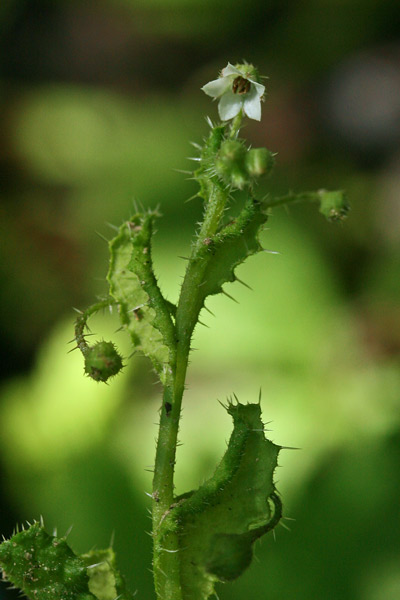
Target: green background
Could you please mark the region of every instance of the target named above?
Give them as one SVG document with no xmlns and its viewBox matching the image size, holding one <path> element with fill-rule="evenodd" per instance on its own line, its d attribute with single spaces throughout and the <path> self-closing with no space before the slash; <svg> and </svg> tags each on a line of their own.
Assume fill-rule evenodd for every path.
<svg viewBox="0 0 400 600">
<path fill-rule="evenodd" d="M 238 582 L 218 587 L 219 599 L 310 600 L 397 600 L 400 596 L 400 429 L 400 202 L 400 10 L 397 0 L 246 0 L 128 0 L 79 2 L 3 0 L 0 5 L 0 281 L 1 285 L 0 514 L 1 532 L 9 536 L 16 522 L 43 517 L 48 530 L 63 533 L 73 524 L 69 542 L 79 552 L 107 545 L 113 534 L 120 565 L 138 599 L 152 599 L 149 503 L 151 476 L 160 394 L 148 361 L 138 356 L 128 360 L 125 373 L 104 387 L 83 377 L 81 356 L 67 353 L 73 333 L 73 307 L 84 308 L 106 290 L 107 246 L 96 232 L 108 238 L 114 234 L 109 226 L 129 217 L 134 201 L 163 210 L 154 245 L 154 262 L 161 287 L 170 301 L 176 301 L 190 241 L 201 212 L 200 200 L 184 202 L 196 192 L 195 184 L 173 169 L 190 169 L 191 141 L 199 142 L 209 129 L 203 116 L 217 117 L 217 107 L 199 89 L 229 62 L 251 61 L 269 78 L 261 125 L 251 121 L 242 132 L 253 146 L 266 146 L 278 154 L 274 175 L 260 186 L 259 194 L 345 187 L 353 208 L 344 225 L 328 224 L 312 206 L 276 209 L 263 236 L 264 247 L 281 253 L 255 256 L 237 272 L 254 290 L 235 284 L 226 288 L 240 304 L 221 296 L 208 302 L 216 318 L 205 313 L 201 319 L 209 326 L 196 329 L 184 407 L 177 463 L 177 493 L 185 492 L 209 476 L 225 447 L 232 424 L 218 402 L 235 392 L 242 402 L 256 401 L 261 386 L 263 411 L 273 442 L 302 449 L 282 451 L 276 479 L 285 504 L 285 525 L 256 545 L 253 565 Z M 112 314 L 93 319 L 93 330 L 100 338 L 113 339 L 127 357 L 131 351 Z M 17 597 L 3 585 L 0 598 Z"/>
</svg>

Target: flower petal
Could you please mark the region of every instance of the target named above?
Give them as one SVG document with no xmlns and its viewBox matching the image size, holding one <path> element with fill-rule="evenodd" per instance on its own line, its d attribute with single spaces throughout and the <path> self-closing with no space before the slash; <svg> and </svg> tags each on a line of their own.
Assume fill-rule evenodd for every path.
<svg viewBox="0 0 400 600">
<path fill-rule="evenodd" d="M 243 105 L 243 97 L 228 90 L 221 98 L 219 102 L 218 109 L 221 120 L 225 121 L 234 118 L 238 114 L 241 109 Z"/>
<path fill-rule="evenodd" d="M 238 75 L 244 76 L 243 75 L 238 69 L 228 62 L 228 64 L 221 72 L 222 76 L 225 77 L 234 75 L 235 77 Z"/>
<path fill-rule="evenodd" d="M 218 97 L 225 93 L 227 89 L 229 89 L 230 85 L 230 81 L 225 78 L 221 77 L 206 84 L 201 88 L 206 94 L 214 98 Z"/>
<path fill-rule="evenodd" d="M 256 88 L 252 86 L 250 91 L 244 98 L 244 103 L 243 108 L 246 115 L 250 118 L 259 121 L 261 120 L 261 102 L 259 94 Z"/>
<path fill-rule="evenodd" d="M 264 95 L 265 90 L 265 86 L 255 81 L 251 80 L 249 80 L 256 89 L 257 93 L 260 98 Z"/>
</svg>

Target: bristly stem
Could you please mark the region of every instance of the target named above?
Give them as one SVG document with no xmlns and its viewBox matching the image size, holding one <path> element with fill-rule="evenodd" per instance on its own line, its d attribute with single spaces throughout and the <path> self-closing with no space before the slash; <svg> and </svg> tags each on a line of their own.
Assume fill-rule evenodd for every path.
<svg viewBox="0 0 400 600">
<path fill-rule="evenodd" d="M 240 110 L 239 112 L 233 120 L 231 124 L 230 132 L 229 136 L 231 139 L 235 139 L 237 137 L 240 130 L 243 118 L 243 110 Z"/>
<path fill-rule="evenodd" d="M 209 201 L 206 206 L 203 223 L 193 246 L 181 292 L 176 315 L 176 358 L 170 385 L 165 386 L 161 412 L 153 484 L 153 517 L 154 559 L 153 566 L 156 590 L 158 598 L 164 600 L 182 600 L 182 594 L 180 580 L 180 563 L 178 539 L 176 534 L 172 533 L 162 536 L 161 526 L 174 500 L 174 489 L 173 480 L 177 440 L 182 399 L 184 391 L 192 333 L 197 322 L 202 303 L 199 286 L 203 279 L 206 263 L 197 258 L 204 244 L 219 228 L 229 194 L 228 190 L 216 180 L 211 184 Z"/>
<path fill-rule="evenodd" d="M 312 192 L 305 192 L 297 194 L 295 193 L 290 193 L 283 196 L 277 197 L 271 199 L 267 198 L 265 202 L 266 208 L 271 208 L 288 204 L 292 203 L 309 202 L 320 202 L 321 198 L 319 192 L 314 191 Z"/>
</svg>

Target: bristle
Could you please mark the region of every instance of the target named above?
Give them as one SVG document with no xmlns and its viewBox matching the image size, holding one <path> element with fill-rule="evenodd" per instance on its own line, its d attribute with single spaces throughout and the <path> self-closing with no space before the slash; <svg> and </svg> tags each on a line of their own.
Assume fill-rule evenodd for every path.
<svg viewBox="0 0 400 600">
<path fill-rule="evenodd" d="M 274 251 L 269 249 L 264 249 L 263 247 L 262 251 L 266 253 L 278 255 L 282 254 L 278 251 Z"/>
<path fill-rule="evenodd" d="M 250 288 L 252 287 L 237 277 L 235 275 L 235 280 L 237 281 L 250 290 L 253 291 L 253 288 Z"/>
<path fill-rule="evenodd" d="M 195 193 L 197 194 L 195 194 L 183 202 L 187 203 L 193 200 L 198 197 L 200 197 L 199 194 Z"/>
<path fill-rule="evenodd" d="M 210 314 L 214 317 L 215 317 L 215 314 L 205 305 L 203 305 L 203 308 Z"/>
<path fill-rule="evenodd" d="M 80 346 L 77 346 L 73 348 L 68 351 L 67 353 L 70 353 L 80 348 L 78 347 Z"/>
<path fill-rule="evenodd" d="M 239 304 L 239 302 L 233 297 L 224 290 L 222 288 L 221 292 L 236 303 Z"/>
<path fill-rule="evenodd" d="M 69 536 L 72 530 L 74 525 L 72 525 L 74 524 L 70 525 L 66 532 L 64 536 L 65 539 Z"/>
<path fill-rule="evenodd" d="M 109 242 L 109 240 L 99 232 L 97 231 L 94 232 L 104 241 L 108 244 Z"/>
<path fill-rule="evenodd" d="M 198 323 L 201 325 L 207 327 L 205 328 L 209 328 L 209 326 L 203 322 L 199 320 L 198 319 Z"/>
<path fill-rule="evenodd" d="M 106 225 L 112 229 L 117 232 L 119 232 L 119 227 L 116 226 L 108 222 L 106 222 Z"/>
<path fill-rule="evenodd" d="M 193 172 L 188 170 L 179 169 L 175 168 L 173 168 L 173 171 L 178 173 L 190 175 L 193 175 Z"/>
</svg>

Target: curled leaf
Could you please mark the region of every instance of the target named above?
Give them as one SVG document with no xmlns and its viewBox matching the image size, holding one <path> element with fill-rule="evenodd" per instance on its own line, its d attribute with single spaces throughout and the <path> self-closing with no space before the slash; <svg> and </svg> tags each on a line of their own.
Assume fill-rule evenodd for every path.
<svg viewBox="0 0 400 600">
<path fill-rule="evenodd" d="M 117 303 L 122 323 L 128 330 L 134 347 L 150 358 L 163 384 L 168 378 L 169 374 L 168 370 L 171 356 L 175 348 L 175 336 L 171 306 L 163 297 L 157 283 L 153 270 L 151 256 L 151 242 L 153 223 L 157 213 L 149 212 L 144 214 L 140 213 L 134 216 L 120 227 L 118 234 L 110 243 L 110 263 L 107 277 L 110 288 L 110 294 Z"/>
<path fill-rule="evenodd" d="M 252 557 L 252 548 L 254 541 L 275 527 L 281 518 L 282 506 L 273 481 L 273 476 L 280 447 L 265 438 L 260 405 L 256 404 L 229 403 L 227 409 L 233 420 L 234 428 L 225 453 L 213 476 L 197 490 L 179 498 L 165 520 L 165 532 L 175 530 L 179 537 L 181 562 L 181 582 L 185 597 L 194 600 L 203 600 L 213 594 L 215 581 L 230 581 L 236 579 L 250 564 Z"/>
</svg>

